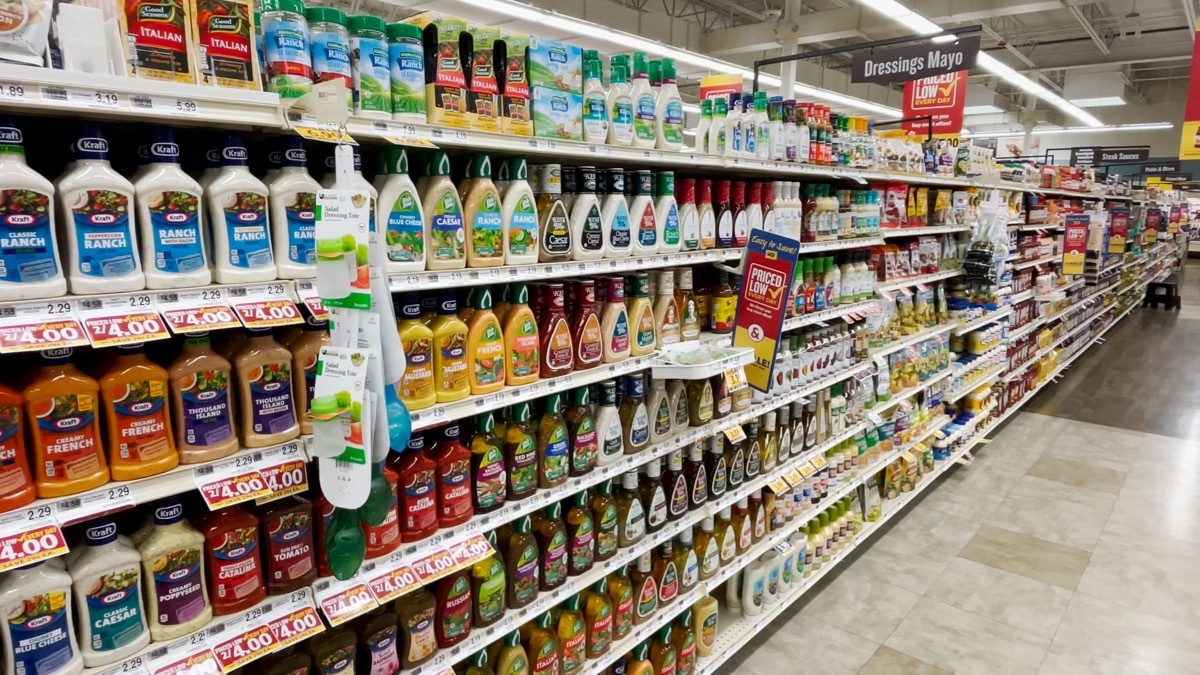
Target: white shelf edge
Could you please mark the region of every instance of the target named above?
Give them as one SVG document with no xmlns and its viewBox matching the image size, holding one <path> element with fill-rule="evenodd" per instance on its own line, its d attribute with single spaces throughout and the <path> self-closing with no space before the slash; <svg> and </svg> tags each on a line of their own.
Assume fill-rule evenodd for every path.
<svg viewBox="0 0 1200 675">
<path fill-rule="evenodd" d="M 943 234 L 970 231 L 974 227 L 971 225 L 944 225 L 942 226 L 933 226 L 910 228 L 880 228 L 881 237 L 885 239 L 914 236 Z"/>
<path fill-rule="evenodd" d="M 880 282 L 876 282 L 874 289 L 875 292 L 881 292 L 892 291 L 907 287 L 930 283 L 963 275 L 965 272 L 961 269 L 956 269 L 952 270 L 944 270 L 937 273 L 903 278 L 903 279 Z"/>
<path fill-rule="evenodd" d="M 952 330 L 953 334 L 958 335 L 963 335 L 978 328 L 995 322 L 1012 314 L 1012 306 L 1006 306 L 1002 308 L 985 315 L 961 324 Z"/>
</svg>

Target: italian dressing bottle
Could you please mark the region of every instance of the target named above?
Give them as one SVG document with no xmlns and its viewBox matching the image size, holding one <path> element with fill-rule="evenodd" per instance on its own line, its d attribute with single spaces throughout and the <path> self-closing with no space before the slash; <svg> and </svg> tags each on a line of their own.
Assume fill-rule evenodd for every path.
<svg viewBox="0 0 1200 675">
<path fill-rule="evenodd" d="M 403 147 L 390 146 L 386 150 L 386 179 L 378 186 L 379 196 L 377 203 L 376 221 L 384 229 L 387 248 L 386 272 L 390 274 L 424 270 L 426 265 L 426 245 L 428 234 L 420 197 L 410 176 L 407 152 Z"/>
<path fill-rule="evenodd" d="M 135 184 L 142 249 L 142 264 L 146 277 L 146 288 L 161 289 L 208 285 L 212 280 L 205 248 L 206 238 L 202 233 L 202 195 L 200 185 L 179 167 L 179 148 L 175 141 L 173 131 L 167 127 L 155 127 L 154 138 L 148 149 L 150 161 Z"/>
<path fill-rule="evenodd" d="M 681 151 L 684 143 L 684 112 L 676 81 L 676 71 L 673 59 L 665 58 L 662 61 L 662 77 L 656 110 L 657 124 L 656 143 L 657 149 Z"/>
<path fill-rule="evenodd" d="M 655 193 L 657 198 L 654 210 L 656 218 L 656 228 L 660 233 L 658 253 L 663 254 L 675 253 L 679 252 L 682 246 L 681 227 L 678 206 L 674 195 L 675 189 L 675 175 L 673 171 L 661 171 L 656 176 Z"/>
<path fill-rule="evenodd" d="M 623 169 L 615 168 L 604 171 L 604 195 L 601 214 L 603 232 L 605 233 L 606 243 L 605 257 L 610 258 L 628 257 L 632 252 L 632 244 L 628 203 L 624 196 L 626 175 Z"/>
<path fill-rule="evenodd" d="M 108 157 L 109 147 L 97 124 L 84 123 L 81 134 L 73 147 L 75 155 L 74 167 L 59 179 L 57 186 L 61 211 L 59 225 L 68 244 L 69 271 L 68 280 L 71 292 L 77 294 L 135 291 L 145 288 L 145 276 L 141 265 L 133 211 L 134 186 L 111 167 Z"/>
<path fill-rule="evenodd" d="M 284 145 L 279 154 L 279 168 L 267 184 L 268 189 L 274 251 L 279 279 L 311 278 L 316 276 L 315 226 L 316 216 L 316 193 L 322 186 L 310 176 L 307 167 L 307 155 L 301 138 L 292 135 L 283 141 Z"/>
<path fill-rule="evenodd" d="M 577 195 L 572 205 L 570 218 L 571 238 L 575 242 L 573 260 L 592 260 L 602 258 L 606 251 L 606 241 L 601 210 L 596 194 L 597 184 L 597 172 L 594 166 L 578 168 Z"/>
<path fill-rule="evenodd" d="M 89 522 L 85 535 L 86 547 L 71 564 L 75 603 L 81 629 L 80 642 L 84 665 L 89 668 L 101 666 L 124 659 L 146 646 L 151 638 L 141 600 L 142 581 L 141 554 L 125 542 L 118 541 L 116 524 L 108 517 Z"/>
<path fill-rule="evenodd" d="M 647 57 L 646 52 L 634 52 L 634 78 L 631 90 L 631 97 L 633 105 L 633 136 L 632 145 L 636 148 L 654 148 L 657 142 L 657 129 L 658 125 L 657 108 L 657 102 L 649 80 Z"/>
<path fill-rule="evenodd" d="M 18 251 L 3 250 L 4 263 L 0 270 L 0 301 L 12 301 L 60 296 L 66 293 L 67 285 L 60 262 L 55 224 L 53 183 L 26 165 L 21 131 L 10 118 L 0 118 L 0 174 L 4 174 L 6 187 L 0 194 L 4 196 L 6 207 L 0 219 L 5 229 L 5 237 L 25 243 Z"/>
<path fill-rule="evenodd" d="M 522 265 L 538 263 L 538 215 L 535 196 L 528 180 L 528 165 L 525 157 L 514 157 L 506 160 L 508 183 L 502 192 L 502 206 L 505 265 Z"/>
<path fill-rule="evenodd" d="M 656 255 L 659 251 L 659 243 L 662 237 L 659 224 L 657 220 L 651 195 L 652 191 L 652 173 L 646 169 L 634 172 L 633 183 L 633 199 L 630 205 L 630 221 L 635 233 L 633 240 L 633 252 L 638 255 Z"/>
<path fill-rule="evenodd" d="M 214 280 L 218 283 L 234 283 L 274 280 L 277 274 L 272 252 L 267 211 L 268 188 L 249 172 L 247 150 L 239 133 L 230 132 L 221 153 L 221 168 L 206 189 L 207 209 L 213 229 L 215 273 Z"/>
</svg>

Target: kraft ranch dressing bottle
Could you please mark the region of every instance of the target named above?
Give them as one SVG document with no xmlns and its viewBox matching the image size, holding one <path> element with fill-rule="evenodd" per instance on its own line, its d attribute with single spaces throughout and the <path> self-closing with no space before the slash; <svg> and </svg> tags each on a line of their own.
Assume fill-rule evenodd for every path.
<svg viewBox="0 0 1200 675">
<path fill-rule="evenodd" d="M 161 289 L 208 285 L 212 282 L 206 247 L 207 239 L 202 233 L 202 193 L 199 183 L 180 168 L 180 152 L 172 130 L 167 127 L 155 127 L 153 140 L 148 149 L 149 163 L 135 183 L 144 268 L 147 288 Z"/>
<path fill-rule="evenodd" d="M 140 595 L 143 588 L 141 555 L 126 542 L 119 541 L 114 521 L 108 517 L 90 522 L 85 533 L 86 548 L 72 563 L 70 573 L 73 581 L 75 604 L 79 619 L 81 650 L 85 667 L 97 667 L 128 658 L 150 642 L 150 635 Z"/>
<path fill-rule="evenodd" d="M 67 285 L 59 260 L 54 208 L 54 187 L 49 180 L 27 166 L 24 153 L 22 131 L 8 118 L 0 118 L 0 172 L 5 186 L 0 192 L 5 208 L 0 218 L 0 301 L 12 301 L 53 297 L 65 294 Z"/>
<path fill-rule="evenodd" d="M 205 187 L 207 209 L 212 227 L 214 244 L 215 280 L 218 284 L 275 280 L 277 272 L 272 252 L 269 222 L 267 210 L 268 189 L 260 180 L 252 175 L 248 167 L 248 153 L 239 133 L 230 132 L 221 153 L 221 167 Z"/>
<path fill-rule="evenodd" d="M 75 675 L 81 672 L 84 666 L 76 641 L 71 603 L 71 576 L 54 566 L 41 563 L 34 564 L 7 572 L 0 581 L 0 613 L 4 617 L 0 624 L 0 635 L 3 639 L 5 675 Z"/>
<path fill-rule="evenodd" d="M 71 292 L 77 294 L 137 291 L 145 288 L 145 278 L 141 265 L 135 226 L 133 185 L 111 167 L 108 158 L 109 146 L 96 123 L 84 123 L 80 136 L 74 145 L 75 159 L 74 167 L 61 178 L 57 186 L 61 211 L 59 225 L 68 244 L 69 264 L 68 280 Z"/>
</svg>

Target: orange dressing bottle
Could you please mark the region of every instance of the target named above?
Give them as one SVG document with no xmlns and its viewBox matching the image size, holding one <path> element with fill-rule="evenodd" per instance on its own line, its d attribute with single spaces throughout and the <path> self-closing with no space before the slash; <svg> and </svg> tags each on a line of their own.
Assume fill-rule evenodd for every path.
<svg viewBox="0 0 1200 675">
<path fill-rule="evenodd" d="M 539 340 L 539 329 L 533 312 L 528 305 L 529 295 L 527 286 L 522 283 L 510 284 L 511 303 L 505 314 L 503 325 L 505 364 L 505 383 L 510 386 L 529 384 L 538 380 L 540 371 Z M 563 332 L 569 336 L 564 323 Z"/>
<path fill-rule="evenodd" d="M 147 358 L 140 344 L 118 346 L 116 358 L 100 381 L 105 417 L 111 476 L 115 480 L 131 480 L 159 474 L 176 467 L 179 462 L 167 408 L 167 397 L 170 377 L 167 371 Z"/>
<path fill-rule="evenodd" d="M 474 295 L 474 312 L 468 323 L 467 345 L 468 379 L 471 394 L 476 395 L 492 393 L 500 390 L 505 384 L 505 372 L 504 361 L 506 345 L 500 322 L 492 311 L 491 289 L 485 286 L 480 288 Z"/>
<path fill-rule="evenodd" d="M 25 445 L 25 435 L 22 417 L 23 398 L 19 392 L 0 383 L 0 512 L 5 512 L 24 506 L 35 499 L 36 493 L 29 468 Z"/>
<path fill-rule="evenodd" d="M 97 382 L 80 371 L 70 362 L 71 348 L 42 351 L 42 366 L 36 371 L 22 391 L 27 422 L 30 428 L 35 464 L 34 479 L 38 498 L 51 498 L 71 495 L 98 487 L 109 481 L 109 473 L 101 442 L 98 417 L 99 387 Z"/>
</svg>

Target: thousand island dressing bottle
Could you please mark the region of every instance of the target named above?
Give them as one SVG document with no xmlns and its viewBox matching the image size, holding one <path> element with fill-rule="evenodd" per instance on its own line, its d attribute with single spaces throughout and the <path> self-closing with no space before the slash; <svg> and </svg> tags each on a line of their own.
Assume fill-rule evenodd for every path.
<svg viewBox="0 0 1200 675">
<path fill-rule="evenodd" d="M 538 330 L 540 344 L 541 376 L 548 378 L 570 373 L 575 368 L 575 347 L 571 327 L 568 323 L 565 314 L 564 287 L 562 283 L 550 283 L 545 286 L 545 304 L 542 310 Z M 516 284 L 524 292 L 525 284 Z"/>
<path fill-rule="evenodd" d="M 186 464 L 218 460 L 237 452 L 240 446 L 234 428 L 234 414 L 232 406 L 232 364 L 213 350 L 207 333 L 192 333 L 185 338 L 182 352 L 169 367 L 171 398 L 176 445 L 181 463 Z"/>
</svg>

